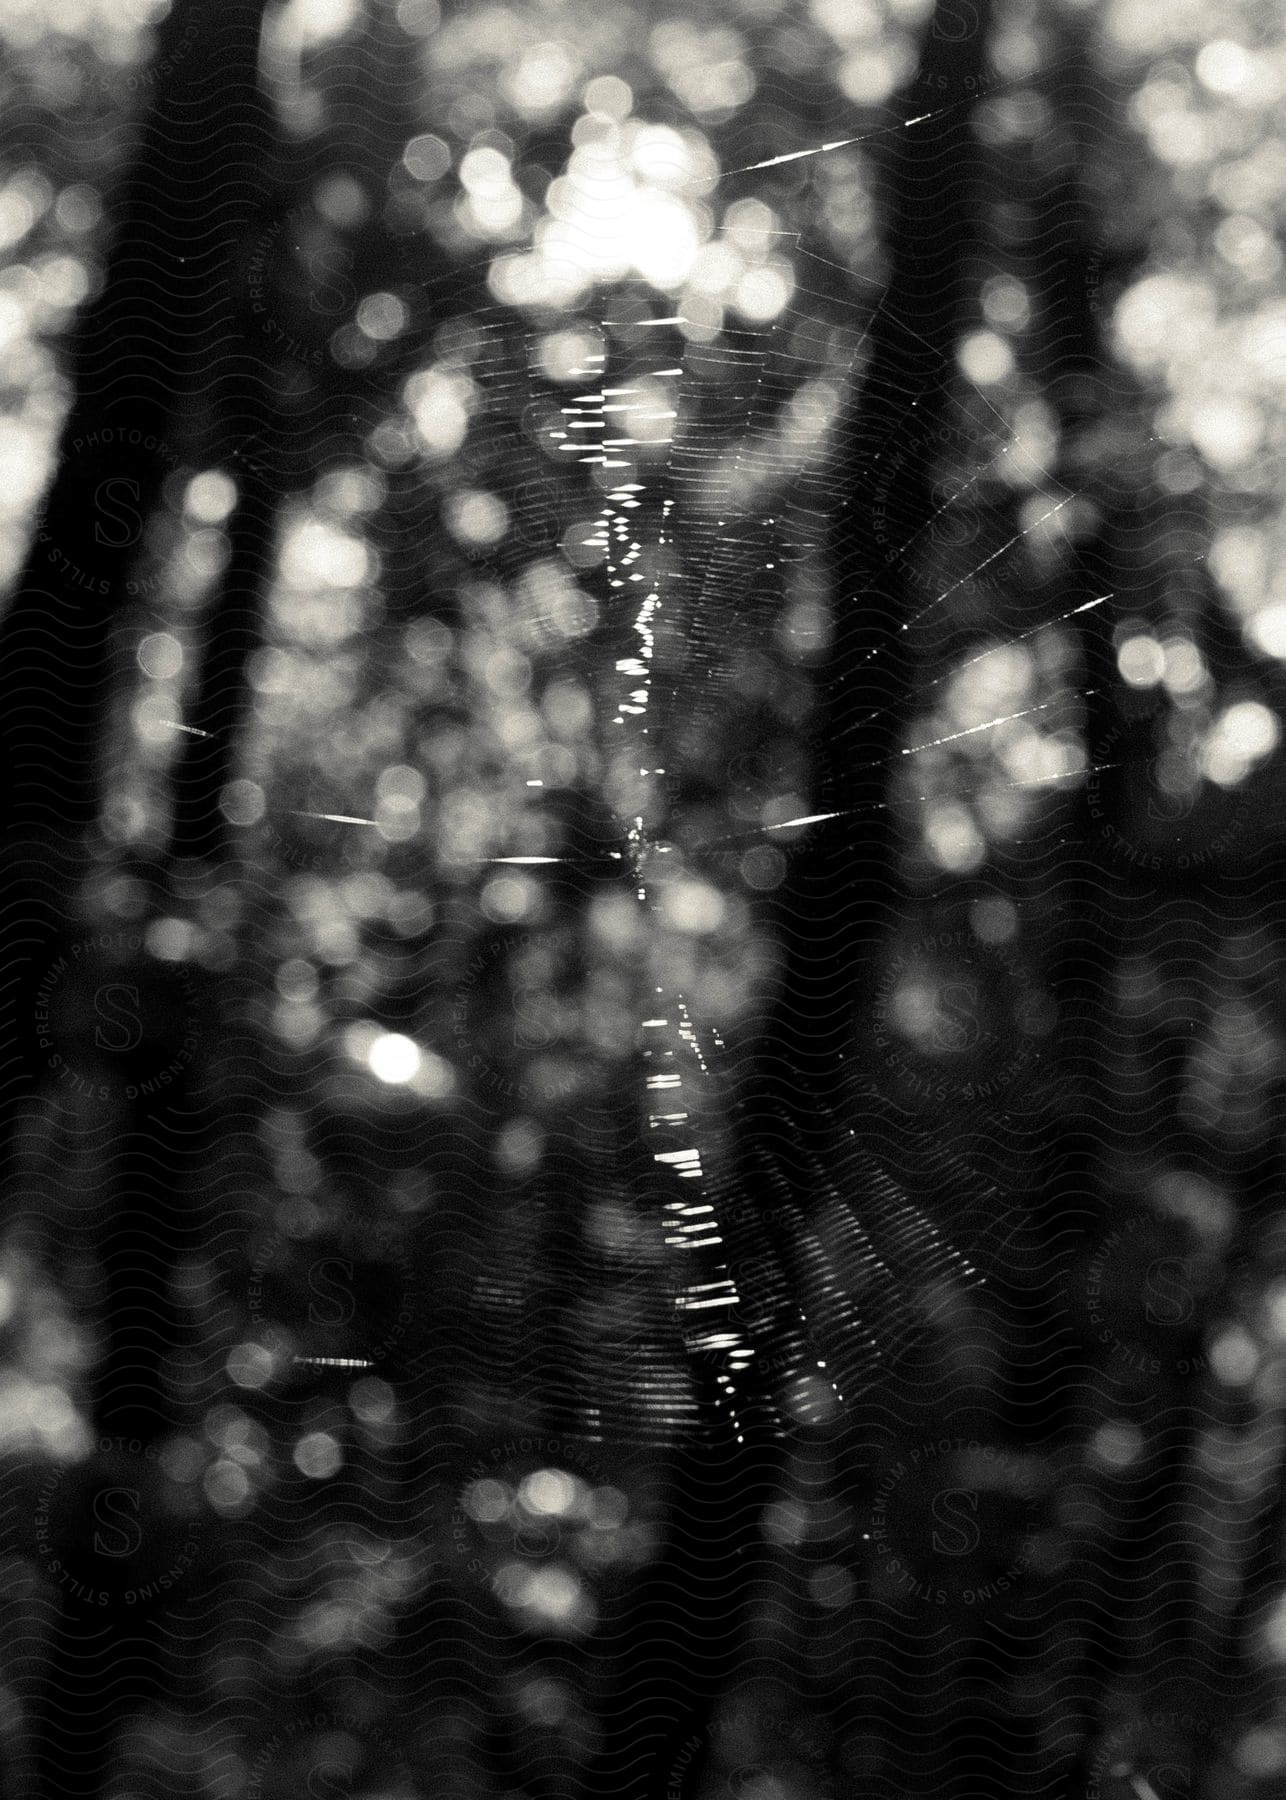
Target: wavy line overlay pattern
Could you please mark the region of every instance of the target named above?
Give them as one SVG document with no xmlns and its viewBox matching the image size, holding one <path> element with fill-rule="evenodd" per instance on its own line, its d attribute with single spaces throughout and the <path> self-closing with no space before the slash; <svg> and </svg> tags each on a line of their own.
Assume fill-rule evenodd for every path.
<svg viewBox="0 0 1286 1800">
<path fill-rule="evenodd" d="M 1212 20 L 1055 0 L 438 5 L 436 0 L 173 0 L 119 16 L 90 0 L 63 24 L 0 7 L 17 126 L 0 166 L 0 347 L 12 392 L 0 657 L 7 762 L 0 1425 L 9 1621 L 0 1670 L 5 1791 L 20 1796 L 519 1800 L 1264 1796 L 1284 1774 L 1280 1230 L 1279 613 L 1273 567 L 1282 331 L 1274 236 L 1286 39 L 1237 0 Z"/>
</svg>

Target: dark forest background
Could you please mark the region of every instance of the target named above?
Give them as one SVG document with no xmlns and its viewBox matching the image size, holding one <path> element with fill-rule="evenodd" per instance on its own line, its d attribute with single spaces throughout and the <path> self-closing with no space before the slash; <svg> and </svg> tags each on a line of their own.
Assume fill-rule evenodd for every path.
<svg viewBox="0 0 1286 1800">
<path fill-rule="evenodd" d="M 3 1790 L 21 1798 L 507 1800 L 1269 1796 L 1285 1777 L 1283 1074 L 1281 445 L 1286 414 L 1286 38 L 1277 12 L 1245 0 L 718 0 L 681 10 L 662 0 L 66 0 L 47 8 L 4 4 L 0 188 L 0 731 L 4 752 L 0 1306 Z"/>
</svg>

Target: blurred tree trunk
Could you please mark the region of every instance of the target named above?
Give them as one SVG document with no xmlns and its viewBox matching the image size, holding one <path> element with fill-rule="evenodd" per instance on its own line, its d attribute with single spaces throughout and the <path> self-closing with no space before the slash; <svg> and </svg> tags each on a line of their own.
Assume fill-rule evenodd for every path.
<svg viewBox="0 0 1286 1800">
<path fill-rule="evenodd" d="M 263 0 L 177 0 L 159 26 L 134 164 L 113 205 L 117 220 L 99 290 L 81 315 L 68 362 L 75 393 L 60 442 L 57 465 L 19 587 L 0 627 L 1 727 L 8 781 L 1 808 L 7 841 L 4 892 L 8 960 L 22 970 L 3 1030 L 4 1138 L 11 1175 L 11 1218 L 34 1199 L 31 1156 L 49 1135 L 66 1145 L 66 1181 L 84 1190 L 59 1194 L 68 1229 L 59 1249 L 75 1264 L 100 1271 L 91 1305 L 108 1335 L 90 1386 L 94 1430 L 147 1445 L 166 1427 L 162 1382 L 179 1333 L 174 1282 L 176 1256 L 194 1225 L 184 1198 L 209 1152 L 214 1119 L 195 1102 L 200 1073 L 190 1068 L 166 1093 L 172 1127 L 157 1124 L 154 1106 L 125 1086 L 107 1108 L 85 1117 L 74 1093 L 45 1073 L 32 1040 L 37 985 L 68 950 L 89 995 L 129 991 L 140 1040 L 134 1061 L 119 1064 L 128 1082 L 181 1048 L 191 1030 L 170 977 L 141 953 L 125 967 L 78 938 L 104 924 L 83 911 L 83 885 L 101 850 L 94 823 L 102 792 L 105 728 L 119 678 L 120 625 L 135 603 L 133 581 L 152 521 L 181 502 L 183 474 L 200 463 L 211 402 L 237 353 L 231 253 L 260 207 L 271 170 L 275 130 L 256 75 Z M 145 1603 L 111 1623 L 79 1603 L 70 1587 L 58 1602 L 46 1667 L 24 1671 L 37 1752 L 36 1794 L 97 1793 L 121 1715 L 158 1689 L 166 1646 Z M 95 1018 L 86 1014 L 62 1047 L 65 1065 L 95 1068 Z M 88 1520 L 71 1515 L 71 1541 L 56 1545 L 65 1568 L 76 1569 Z M 77 1479 L 112 1480 L 111 1459 L 93 1454 Z M 84 1133 L 95 1147 L 88 1161 L 71 1150 Z M 146 886 L 164 885 L 157 871 L 144 869 Z"/>
<path fill-rule="evenodd" d="M 1052 1173 L 1061 1207 L 1100 1246 L 1123 1227 L 1145 1244 L 1120 1319 L 1138 1366 L 1094 1343 L 1088 1372 L 1069 1397 L 1083 1468 L 1094 1469 L 1098 1430 L 1123 1422 L 1138 1446 L 1114 1484 L 1111 1526 L 1088 1553 L 1072 1631 L 1079 1667 L 1070 1682 L 1081 1744 L 1059 1791 L 1076 1800 L 1114 1764 L 1129 1785 L 1178 1781 L 1195 1797 L 1257 1791 L 1230 1773 L 1234 1718 L 1262 1723 L 1272 1687 L 1253 1634 L 1280 1579 L 1281 1414 L 1265 1397 L 1244 1398 L 1206 1368 L 1205 1349 L 1226 1331 L 1250 1345 L 1280 1267 L 1272 1196 L 1282 1191 L 1280 1140 L 1238 1150 L 1231 1133 L 1193 1128 L 1191 1076 L 1210 1017 L 1238 993 L 1236 945 L 1260 995 L 1272 993 L 1281 949 L 1261 946 L 1263 896 L 1275 861 L 1270 814 L 1223 847 L 1225 797 L 1207 784 L 1185 817 L 1158 784 L 1158 724 L 1123 686 L 1115 661 L 1126 617 L 1161 633 L 1188 617 L 1218 685 L 1245 672 L 1245 656 L 1220 625 L 1221 600 L 1204 574 L 1212 523 L 1205 485 L 1176 499 L 1158 476 L 1152 398 L 1114 358 L 1095 293 L 1145 271 L 1151 246 L 1144 232 L 1124 247 L 1113 213 L 1144 215 L 1136 190 L 1153 172 L 1135 167 L 1123 87 L 1106 78 L 1094 44 L 1098 23 L 1090 14 L 1056 19 L 1042 90 L 1066 171 L 1050 202 L 1060 220 L 1058 275 L 1048 295 L 1052 397 L 1063 433 L 1062 478 L 1090 503 L 1091 526 L 1081 532 L 1070 602 L 1109 592 L 1114 603 L 1078 620 L 1089 762 L 1105 765 L 1072 814 L 1073 859 L 1061 885 L 1071 899 L 1055 979 L 1063 1022 L 1067 1138 Z M 1186 998 L 1177 1008 L 1128 1005 L 1127 996 L 1142 977 Z M 1171 1332 L 1156 1332 L 1155 1278 L 1173 1282 Z M 1210 1198 L 1186 1218 L 1166 1207 L 1183 1183 Z"/>
<path fill-rule="evenodd" d="M 198 0 L 176 0 L 158 28 L 148 103 L 132 172 L 113 203 L 119 217 L 98 292 L 81 315 L 69 359 L 75 396 L 63 431 L 56 470 L 18 590 L 0 628 L 7 701 L 1 728 L 12 784 L 3 803 L 6 829 L 58 845 L 93 824 L 100 772 L 101 731 L 110 688 L 109 648 L 112 628 L 128 601 L 127 581 L 168 475 L 180 473 L 183 456 L 197 448 L 209 390 L 227 377 L 220 363 L 236 350 L 237 327 L 229 278 L 235 247 L 264 203 L 273 163 L 274 126 L 257 78 L 258 40 L 266 0 L 231 0 L 215 7 Z"/>
<path fill-rule="evenodd" d="M 816 810 L 841 816 L 813 828 L 782 889 L 780 911 L 786 957 L 779 1005 L 766 1051 L 769 1067 L 783 1054 L 800 1071 L 805 1089 L 836 1098 L 845 1080 L 855 1011 L 871 993 L 873 960 L 899 897 L 898 833 L 887 799 L 912 685 L 905 629 L 924 601 L 902 549 L 923 531 L 934 511 L 932 488 L 942 429 L 948 416 L 955 348 L 964 323 L 982 225 L 983 163 L 972 120 L 986 83 L 991 8 L 939 0 L 925 34 L 916 75 L 888 102 L 892 119 L 937 115 L 890 135 L 877 160 L 877 199 L 887 276 L 867 333 L 869 355 L 838 461 L 847 490 L 831 527 L 829 577 L 835 634 L 818 682 Z M 871 503 L 893 448 L 911 437 L 897 471 L 897 517 L 891 524 Z"/>
</svg>

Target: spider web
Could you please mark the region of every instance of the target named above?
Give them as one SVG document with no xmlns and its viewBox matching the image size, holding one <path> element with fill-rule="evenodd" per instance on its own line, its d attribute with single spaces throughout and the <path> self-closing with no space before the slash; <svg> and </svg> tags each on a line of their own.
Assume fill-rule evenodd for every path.
<svg viewBox="0 0 1286 1800">
<path fill-rule="evenodd" d="M 511 445 L 510 491 L 541 496 L 551 461 L 563 460 L 594 478 L 601 498 L 585 546 L 600 552 L 601 650 L 613 668 L 598 689 L 604 751 L 629 769 L 632 801 L 619 816 L 620 852 L 651 938 L 666 942 L 677 891 L 718 878 L 718 858 L 694 855 L 688 825 L 694 770 L 726 738 L 741 647 L 770 640 L 790 604 L 793 577 L 818 563 L 827 526 L 854 483 L 836 457 L 852 408 L 860 408 L 869 329 L 882 297 L 855 298 L 849 275 L 791 241 L 796 287 L 790 305 L 766 327 L 724 329 L 712 343 L 684 340 L 682 320 L 658 305 L 631 313 L 625 330 L 605 319 L 555 411 L 540 371 L 541 333 L 500 314 L 482 321 L 487 350 L 473 365 L 483 427 L 511 433 L 516 416 L 543 419 L 536 432 Z M 987 1285 L 987 1254 L 1022 1222 L 987 1181 L 874 1096 L 858 1133 L 822 1108 L 749 1115 L 717 1025 L 683 984 L 655 965 L 639 1020 L 648 1166 L 639 1174 L 666 1244 L 674 1315 L 689 1355 L 712 1361 L 733 1429 L 765 1405 L 774 1422 L 817 1417 L 875 1386 L 924 1335 L 927 1311 Z M 638 1343 L 631 1356 L 594 1373 L 596 1423 L 649 1356 Z M 738 843 L 764 842 L 838 814 L 809 812 L 735 834 Z M 958 1230 L 949 1236 L 911 1190 L 949 1199 Z M 671 1425 L 679 1422 L 674 1391 L 661 1395 L 655 1370 L 642 1381 Z M 750 1197 L 732 1142 L 740 1131 L 749 1143 L 757 1196 Z M 977 573 L 1060 510 L 1065 498 L 978 563 Z M 917 612 L 913 625 L 949 599 L 963 575 Z M 873 645 L 866 674 L 878 693 L 880 644 Z M 511 548 L 491 560 L 514 569 Z M 652 428 L 641 444 L 629 424 Z"/>
<path fill-rule="evenodd" d="M 786 818 L 766 815 L 753 779 L 736 774 L 736 745 L 755 740 L 756 704 L 740 691 L 744 648 L 757 645 L 797 692 L 810 680 L 808 660 L 782 652 L 804 595 L 830 584 L 835 608 L 865 606 L 873 639 L 856 672 L 867 722 L 885 711 L 884 666 L 895 640 L 937 618 L 963 584 L 995 568 L 1031 533 L 1055 525 L 1072 496 L 1061 492 L 994 548 L 955 566 L 902 624 L 882 620 L 878 586 L 923 535 L 972 501 L 979 473 L 962 480 L 851 594 L 822 567 L 827 529 L 843 505 L 863 502 L 901 435 L 918 430 L 921 394 L 878 395 L 891 436 L 858 438 L 869 389 L 870 334 L 886 296 L 782 233 L 795 281 L 790 301 L 768 324 L 726 326 L 703 342 L 650 288 L 617 285 L 601 295 L 602 312 L 536 317 L 499 306 L 470 310 L 472 413 L 459 467 L 504 496 L 509 523 L 499 540 L 465 550 L 473 572 L 513 591 L 571 548 L 581 589 L 598 605 L 598 624 L 574 653 L 595 694 L 596 734 L 614 779 L 614 835 L 571 828 L 552 855 L 516 843 L 486 861 L 541 869 L 583 891 L 587 882 L 627 879 L 653 952 L 639 1012 L 644 1152 L 626 1171 L 610 1129 L 582 1125 L 582 1145 L 606 1191 L 625 1189 L 659 1229 L 669 1270 L 665 1318 L 640 1294 L 655 1282 L 652 1268 L 565 1268 L 566 1285 L 614 1314 L 613 1355 L 572 1379 L 566 1404 L 579 1428 L 595 1436 L 606 1418 L 651 1410 L 663 1435 L 694 1416 L 668 1340 L 676 1332 L 689 1357 L 712 1362 L 734 1427 L 746 1409 L 806 1419 L 871 1390 L 923 1341 L 933 1311 L 986 1286 L 995 1248 L 1015 1231 L 1015 1214 L 991 1184 L 879 1093 L 867 1095 L 856 1126 L 805 1100 L 752 1109 L 700 982 L 685 981 L 676 909 L 744 898 L 745 853 L 836 825 L 860 861 L 864 813 L 805 801 Z M 519 1312 L 524 1272 L 493 1271 L 484 1284 L 493 1316 Z M 1044 709 L 1041 704 L 900 749 L 894 763 Z M 345 833 L 377 822 L 338 803 L 302 814 Z M 584 350 L 574 368 L 550 372 L 549 339 L 576 331 Z M 860 467 L 840 466 L 840 444 L 869 443 Z M 444 495 L 462 478 L 455 467 L 430 478 Z M 554 803 L 529 781 L 531 810 Z M 539 583 L 527 606 L 543 628 Z M 993 645 L 954 668 L 981 663 L 1004 645 Z M 565 529 L 588 519 L 578 544 Z M 978 393 L 994 428 L 1001 415 Z"/>
</svg>

